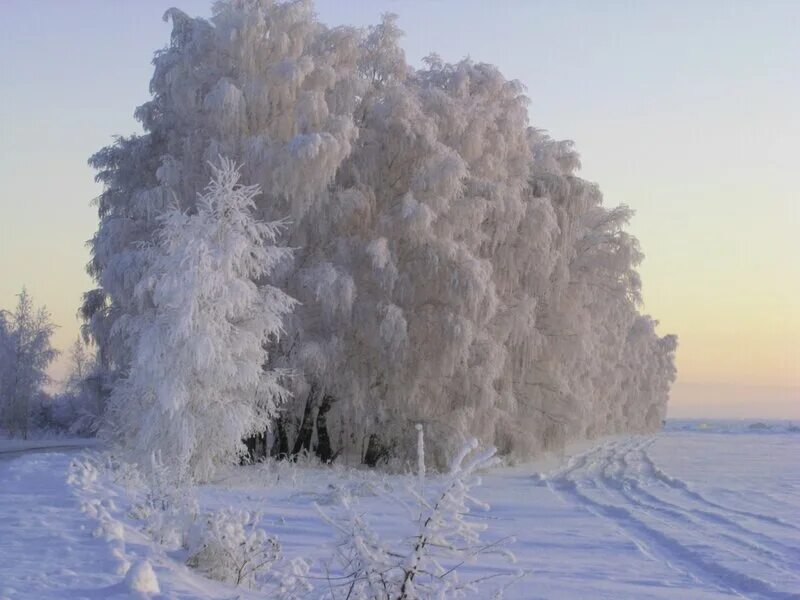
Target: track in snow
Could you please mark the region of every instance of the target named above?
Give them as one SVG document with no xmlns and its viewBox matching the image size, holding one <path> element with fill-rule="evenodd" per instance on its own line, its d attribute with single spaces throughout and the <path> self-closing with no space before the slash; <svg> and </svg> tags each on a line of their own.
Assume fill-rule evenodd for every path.
<svg viewBox="0 0 800 600">
<path fill-rule="evenodd" d="M 654 462 L 646 450 L 656 440 L 652 437 L 635 437 L 607 443 L 571 460 L 566 468 L 549 476 L 546 481 L 550 490 L 563 499 L 609 521 L 626 535 L 644 555 L 658 561 L 710 588 L 740 597 L 758 599 L 800 599 L 800 548 L 781 540 L 788 534 L 796 534 L 800 527 L 773 516 L 726 506 L 712 500 L 695 490 L 687 483 L 664 472 Z"/>
</svg>

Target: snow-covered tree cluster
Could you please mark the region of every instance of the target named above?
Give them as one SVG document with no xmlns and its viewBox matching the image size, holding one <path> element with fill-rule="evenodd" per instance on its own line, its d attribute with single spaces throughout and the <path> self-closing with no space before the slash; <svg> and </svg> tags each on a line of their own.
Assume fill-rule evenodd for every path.
<svg viewBox="0 0 800 600">
<path fill-rule="evenodd" d="M 69 371 L 65 381 L 55 381 L 48 374 L 49 367 L 59 353 L 53 346 L 51 339 L 56 327 L 45 307 L 36 307 L 32 295 L 23 287 L 14 310 L 9 311 L 0 309 L 0 431 L 10 435 L 26 438 L 31 434 L 45 432 L 90 435 L 96 432 L 104 411 L 102 372 L 96 366 L 94 357 L 86 343 L 79 337 L 69 351 Z M 52 394 L 52 387 L 63 388 Z"/>
<path fill-rule="evenodd" d="M 674 373 L 675 336 L 658 337 L 655 321 L 639 312 L 640 281 L 635 269 L 642 257 L 636 239 L 624 230 L 632 211 L 604 207 L 599 187 L 576 176 L 580 161 L 570 142 L 556 141 L 530 124 L 523 85 L 504 78 L 495 66 L 464 60 L 452 65 L 431 54 L 419 70 L 406 63 L 394 15 L 367 30 L 325 26 L 316 20 L 311 1 L 225 0 L 215 3 L 211 19 L 193 18 L 174 8 L 165 15 L 174 24 L 169 45 L 155 54 L 150 100 L 135 111 L 145 133 L 118 139 L 90 159 L 106 189 L 98 199 L 100 221 L 90 267 L 98 287 L 86 294 L 82 312 L 99 347 L 99 361 L 113 382 L 124 419 L 113 420 L 144 447 L 157 435 L 174 436 L 176 427 L 191 427 L 192 420 L 170 421 L 177 408 L 238 396 L 245 412 L 261 375 L 235 370 L 237 352 L 252 359 L 265 333 L 276 334 L 289 299 L 263 304 L 262 321 L 240 325 L 236 319 L 259 307 L 256 287 L 273 286 L 299 302 L 285 319 L 280 343 L 271 335 L 268 369 L 291 368 L 290 398 L 279 415 L 263 406 L 254 420 L 227 406 L 212 408 L 232 420 L 224 435 L 240 436 L 271 420 L 275 453 L 315 450 L 325 460 L 346 454 L 372 464 L 385 456 L 413 457 L 416 422 L 426 423 L 431 461 L 440 465 L 466 439 L 474 437 L 506 454 L 527 455 L 574 439 L 616 432 L 653 430 L 660 426 Z M 260 188 L 253 215 L 263 223 L 289 218 L 278 242 L 293 249 L 291 254 L 248 255 L 234 287 L 216 288 L 224 258 L 210 251 L 214 218 L 228 218 L 203 195 L 221 156 L 240 164 L 242 183 Z M 202 377 L 224 339 L 233 345 L 223 379 Z M 193 365 L 193 384 L 170 374 L 177 363 Z M 185 304 L 201 284 L 215 289 L 190 307 Z M 153 258 L 153 247 L 181 247 L 170 259 Z M 145 356 L 164 358 L 154 373 Z M 146 312 L 161 306 L 169 311 L 157 319 Z M 230 453 L 239 440 L 218 440 Z M 202 312 L 202 326 L 189 325 Z"/>
<path fill-rule="evenodd" d="M 74 342 L 69 351 L 70 368 L 61 393 L 53 397 L 52 421 L 55 426 L 76 435 L 89 436 L 97 432 L 103 421 L 105 409 L 105 398 L 106 388 L 105 375 L 98 365 L 95 356 L 86 340 L 79 336 Z"/>
<path fill-rule="evenodd" d="M 0 310 L 0 427 L 12 435 L 18 435 L 26 439 L 32 427 L 42 424 L 49 400 L 43 388 L 50 381 L 46 369 L 58 354 L 51 344 L 51 337 L 55 328 L 45 307 L 35 308 L 30 294 L 24 288 L 18 296 L 18 302 L 13 312 Z"/>
</svg>

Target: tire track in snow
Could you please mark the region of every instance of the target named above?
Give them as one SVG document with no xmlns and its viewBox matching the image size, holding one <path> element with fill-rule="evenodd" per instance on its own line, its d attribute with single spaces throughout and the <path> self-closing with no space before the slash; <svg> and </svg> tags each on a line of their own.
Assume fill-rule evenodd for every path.
<svg viewBox="0 0 800 600">
<path fill-rule="evenodd" d="M 683 493 L 687 497 L 705 505 L 710 508 L 741 516 L 800 532 L 800 527 L 774 516 L 728 507 L 711 500 L 695 490 L 686 482 L 678 478 L 671 476 L 658 467 L 643 447 L 642 456 L 643 462 L 650 471 L 652 476 L 671 488 Z M 654 440 L 646 445 L 651 445 Z"/>
<path fill-rule="evenodd" d="M 800 549 L 789 546 L 763 533 L 747 527 L 730 517 L 708 509 L 674 504 L 650 491 L 646 490 L 638 478 L 632 476 L 627 471 L 622 474 L 623 486 L 636 495 L 643 504 L 657 505 L 653 508 L 661 508 L 672 511 L 677 517 L 683 519 L 691 526 L 702 524 L 721 526 L 730 529 L 728 533 L 716 532 L 740 544 L 772 556 L 785 563 L 788 568 L 796 570 L 800 562 Z M 635 458 L 641 459 L 653 440 L 649 440 L 645 445 L 632 448 L 621 458 L 629 469 L 644 466 L 644 469 L 636 469 L 645 478 L 652 473 L 651 468 L 652 461 L 642 460 L 641 464 L 631 465 L 628 459 L 633 453 Z M 792 573 L 793 577 L 800 580 L 800 573 Z"/>
<path fill-rule="evenodd" d="M 644 447 L 649 446 L 651 442 L 641 445 L 634 444 L 624 448 L 614 456 L 618 477 L 608 477 L 607 468 L 603 470 L 603 484 L 624 496 L 625 500 L 668 527 L 675 527 L 676 523 L 692 540 L 700 540 L 703 535 L 726 541 L 726 545 L 717 548 L 746 562 L 754 562 L 781 573 L 790 579 L 800 582 L 800 575 L 797 571 L 797 567 L 800 562 L 800 552 L 762 533 L 751 530 L 724 516 L 702 510 L 671 503 L 646 490 L 638 478 L 631 476 L 630 469 L 639 465 L 631 465 L 629 459 L 631 455 L 638 457 Z"/>
<path fill-rule="evenodd" d="M 644 450 L 653 441 L 634 438 L 622 442 L 610 442 L 572 459 L 565 469 L 546 478 L 548 488 L 563 499 L 609 521 L 625 533 L 644 555 L 667 564 L 670 568 L 719 590 L 750 598 L 797 599 L 800 595 L 776 589 L 771 583 L 723 563 L 713 555 L 721 554 L 737 561 L 737 566 L 755 563 L 796 580 L 796 566 L 781 553 L 749 538 L 756 537 L 762 542 L 771 539 L 741 527 L 729 527 L 733 521 L 724 516 L 715 514 L 701 524 L 707 534 L 712 525 L 717 527 L 700 545 L 680 539 L 688 537 L 697 542 L 698 538 L 698 523 L 686 515 L 687 508 L 664 500 L 652 494 L 648 503 L 633 490 L 643 488 L 639 478 L 648 478 L 647 483 L 679 491 L 685 498 L 689 484 L 681 485 L 658 469 Z M 638 477 L 632 475 L 631 456 L 639 461 Z M 718 531 L 719 527 L 735 528 L 739 535 L 734 535 L 729 531 Z M 689 495 L 694 500 L 708 506 L 714 503 Z M 726 540 L 726 544 L 712 546 L 711 541 Z"/>
</svg>

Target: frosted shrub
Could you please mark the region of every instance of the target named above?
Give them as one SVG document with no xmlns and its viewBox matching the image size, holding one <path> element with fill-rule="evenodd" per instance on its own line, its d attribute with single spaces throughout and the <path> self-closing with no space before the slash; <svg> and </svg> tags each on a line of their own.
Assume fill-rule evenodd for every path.
<svg viewBox="0 0 800 600">
<path fill-rule="evenodd" d="M 188 533 L 197 518 L 199 507 L 191 487 L 187 485 L 185 479 L 162 461 L 158 452 L 154 452 L 151 456 L 150 466 L 144 472 L 129 464 L 123 463 L 118 469 L 129 482 L 129 487 L 139 489 L 141 497 L 133 506 L 131 510 L 132 516 L 143 521 L 143 529 L 147 535 L 160 544 L 172 549 L 182 548 L 186 546 Z"/>
<path fill-rule="evenodd" d="M 276 538 L 268 536 L 263 530 L 258 528 L 261 517 L 257 514 L 231 508 L 224 508 L 218 511 L 207 514 L 200 519 L 191 532 L 189 539 L 187 564 L 212 579 L 238 585 L 254 586 L 258 575 L 267 571 L 280 556 L 280 546 Z"/>
<path fill-rule="evenodd" d="M 141 529 L 151 539 L 167 549 L 177 551 L 184 556 L 187 564 L 207 577 L 234 585 L 244 586 L 269 592 L 269 597 L 279 600 L 293 600 L 306 597 L 312 588 L 308 580 L 309 566 L 301 557 L 290 560 L 282 558 L 280 542 L 260 528 L 260 515 L 228 507 L 212 512 L 201 513 L 194 488 L 183 473 L 161 459 L 158 452 L 153 452 L 147 469 L 142 469 L 134 464 L 114 459 L 112 455 L 106 455 L 103 469 L 116 483 L 125 487 L 131 499 L 130 516 L 142 522 Z M 70 473 L 70 481 L 83 488 L 93 485 L 102 471 L 92 461 L 74 461 Z"/>
<path fill-rule="evenodd" d="M 425 497 L 412 485 L 408 489 L 416 501 L 415 535 L 400 542 L 381 538 L 358 510 L 354 498 L 343 494 L 337 512 L 329 514 L 317 508 L 324 520 L 334 528 L 338 535 L 335 558 L 345 575 L 342 580 L 333 580 L 327 597 L 331 599 L 346 598 L 354 600 L 408 600 L 422 598 L 462 598 L 474 594 L 482 599 L 488 592 L 482 584 L 493 576 L 463 581 L 459 575 L 459 567 L 489 553 L 501 553 L 513 561 L 513 556 L 503 547 L 512 540 L 506 539 L 487 544 L 479 538 L 486 525 L 471 519 L 471 510 L 489 508 L 471 494 L 471 488 L 481 484 L 477 472 L 497 463 L 494 449 L 479 450 L 477 441 L 473 440 L 453 460 L 450 472 L 435 487 L 429 480 L 427 485 L 437 490 Z M 417 485 L 422 483 L 424 475 L 420 469 Z"/>
<path fill-rule="evenodd" d="M 282 559 L 280 543 L 277 538 L 269 535 L 260 527 L 260 514 L 227 507 L 205 515 L 196 522 L 189 535 L 187 564 L 210 578 L 238 586 L 244 586 L 271 592 L 270 597 L 288 600 L 301 597 L 312 588 L 307 580 L 308 566 L 300 557 L 290 561 Z"/>
<path fill-rule="evenodd" d="M 87 454 L 79 458 L 74 459 L 70 462 L 69 473 L 66 481 L 71 485 L 76 486 L 80 489 L 89 489 L 97 480 L 100 474 L 100 471 L 96 463 Z"/>
</svg>

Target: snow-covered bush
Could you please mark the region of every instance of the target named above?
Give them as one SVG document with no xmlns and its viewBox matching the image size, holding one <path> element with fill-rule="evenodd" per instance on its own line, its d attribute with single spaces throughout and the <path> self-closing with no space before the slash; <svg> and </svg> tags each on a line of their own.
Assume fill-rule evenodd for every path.
<svg viewBox="0 0 800 600">
<path fill-rule="evenodd" d="M 95 460 L 87 456 L 74 459 L 70 462 L 67 479 L 68 483 L 81 489 L 89 489 L 98 479 L 101 472 Z"/>
<path fill-rule="evenodd" d="M 284 558 L 278 538 L 267 534 L 260 526 L 261 519 L 260 514 L 229 507 L 207 513 L 197 518 L 188 532 L 186 548 L 188 554 L 186 564 L 210 578 L 238 586 L 243 586 L 269 592 L 269 597 L 281 600 L 292 600 L 306 597 L 313 587 L 308 578 L 309 564 L 299 556 L 291 560 Z"/>
<path fill-rule="evenodd" d="M 276 538 L 268 536 L 264 530 L 259 528 L 260 514 L 229 508 L 223 508 L 218 511 L 204 515 L 196 524 L 189 537 L 187 564 L 212 579 L 229 583 L 254 587 L 258 576 L 268 571 L 280 555 L 280 545 Z"/>
<path fill-rule="evenodd" d="M 279 540 L 260 527 L 260 514 L 228 507 L 209 512 L 201 512 L 193 486 L 174 471 L 174 467 L 160 459 L 158 453 L 153 453 L 150 466 L 144 470 L 132 463 L 117 460 L 110 454 L 104 455 L 104 460 L 75 460 L 71 470 L 71 483 L 86 489 L 104 475 L 123 487 L 130 504 L 127 515 L 141 522 L 141 530 L 151 539 L 171 552 L 174 557 L 184 556 L 186 564 L 209 578 L 239 586 L 244 586 L 269 592 L 269 597 L 284 600 L 304 599 L 312 588 L 308 577 L 309 564 L 300 557 L 289 559 L 282 555 Z M 95 516 L 103 523 L 103 511 L 95 507 Z"/>
<path fill-rule="evenodd" d="M 110 442 L 120 445 L 130 459 L 146 467 L 154 450 L 178 476 L 206 481 L 220 464 L 237 463 L 246 450 L 242 441 L 246 436 L 265 431 L 286 396 L 277 371 L 264 370 L 268 358 L 266 346 L 282 332 L 282 319 L 294 302 L 276 287 L 255 284 L 290 254 L 288 249 L 273 245 L 282 224 L 259 222 L 254 214 L 258 186 L 241 186 L 239 169 L 227 159 L 220 159 L 217 166 L 211 165 L 212 178 L 191 214 L 174 205 L 156 219 L 159 225 L 155 244 L 137 246 L 143 268 L 134 291 L 136 308 L 115 323 L 113 332 L 129 347 L 131 360 L 127 374 L 116 381 L 111 395 L 104 435 Z"/>
<path fill-rule="evenodd" d="M 513 555 L 504 547 L 512 540 L 504 539 L 490 543 L 482 542 L 480 536 L 486 525 L 473 519 L 470 513 L 474 509 L 489 509 L 472 495 L 471 489 L 481 483 L 477 471 L 494 466 L 497 462 L 494 449 L 479 450 L 477 440 L 472 440 L 455 456 L 448 474 L 435 484 L 433 492 L 424 495 L 411 484 L 408 491 L 416 501 L 414 517 L 416 533 L 409 538 L 399 541 L 382 538 L 358 509 L 356 501 L 351 495 L 341 495 L 338 510 L 327 512 L 317 508 L 323 518 L 338 534 L 334 555 L 344 575 L 330 582 L 328 597 L 332 600 L 343 598 L 355 600 L 400 600 L 446 598 L 489 597 L 485 584 L 491 577 L 462 580 L 458 569 L 465 564 L 473 562 L 481 555 L 500 553 L 513 561 Z M 424 471 L 418 472 L 418 486 L 424 479 Z M 501 593 L 503 587 L 498 587 L 494 592 Z"/>
<path fill-rule="evenodd" d="M 137 489 L 142 493 L 134 504 L 131 511 L 132 516 L 143 521 L 143 529 L 148 536 L 164 546 L 172 549 L 185 548 L 188 543 L 189 532 L 197 520 L 200 511 L 193 489 L 187 483 L 186 478 L 162 461 L 160 453 L 154 452 L 151 456 L 150 466 L 141 471 L 129 465 L 130 470 L 127 476 L 132 489 Z"/>
<path fill-rule="evenodd" d="M 640 282 L 636 269 L 642 258 L 636 239 L 624 230 L 633 212 L 626 207 L 606 208 L 598 186 L 577 176 L 580 160 L 571 143 L 552 140 L 543 130 L 531 127 L 523 84 L 505 78 L 495 66 L 466 60 L 450 64 L 431 54 L 418 69 L 407 64 L 399 41 L 402 34 L 393 15 L 367 30 L 344 27 L 328 28 L 315 19 L 312 1 L 225 0 L 214 3 L 211 19 L 193 18 L 174 8 L 165 15 L 174 24 L 169 46 L 155 54 L 151 99 L 135 111 L 146 133 L 118 140 L 90 159 L 106 189 L 99 198 L 99 227 L 92 246 L 91 270 L 98 287 L 86 294 L 83 312 L 112 378 L 136 371 L 136 346 L 119 334 L 141 313 L 141 290 L 152 277 L 147 256 L 139 247 L 158 240 L 162 216 L 176 201 L 183 210 L 203 209 L 196 199 L 212 174 L 207 162 L 222 154 L 242 163 L 244 180 L 262 187 L 256 210 L 263 219 L 293 218 L 281 241 L 298 251 L 268 279 L 300 301 L 270 362 L 299 372 L 276 430 L 276 454 L 315 450 L 322 459 L 351 455 L 372 464 L 393 456 L 414 457 L 414 422 L 428 424 L 430 462 L 440 467 L 465 438 L 477 437 L 503 454 L 527 454 L 564 445 L 568 440 L 624 431 L 654 430 L 660 426 L 674 373 L 675 337 L 657 335 L 654 321 L 640 312 Z M 144 429 L 178 441 L 182 437 L 152 426 L 120 432 L 134 437 Z"/>
</svg>

